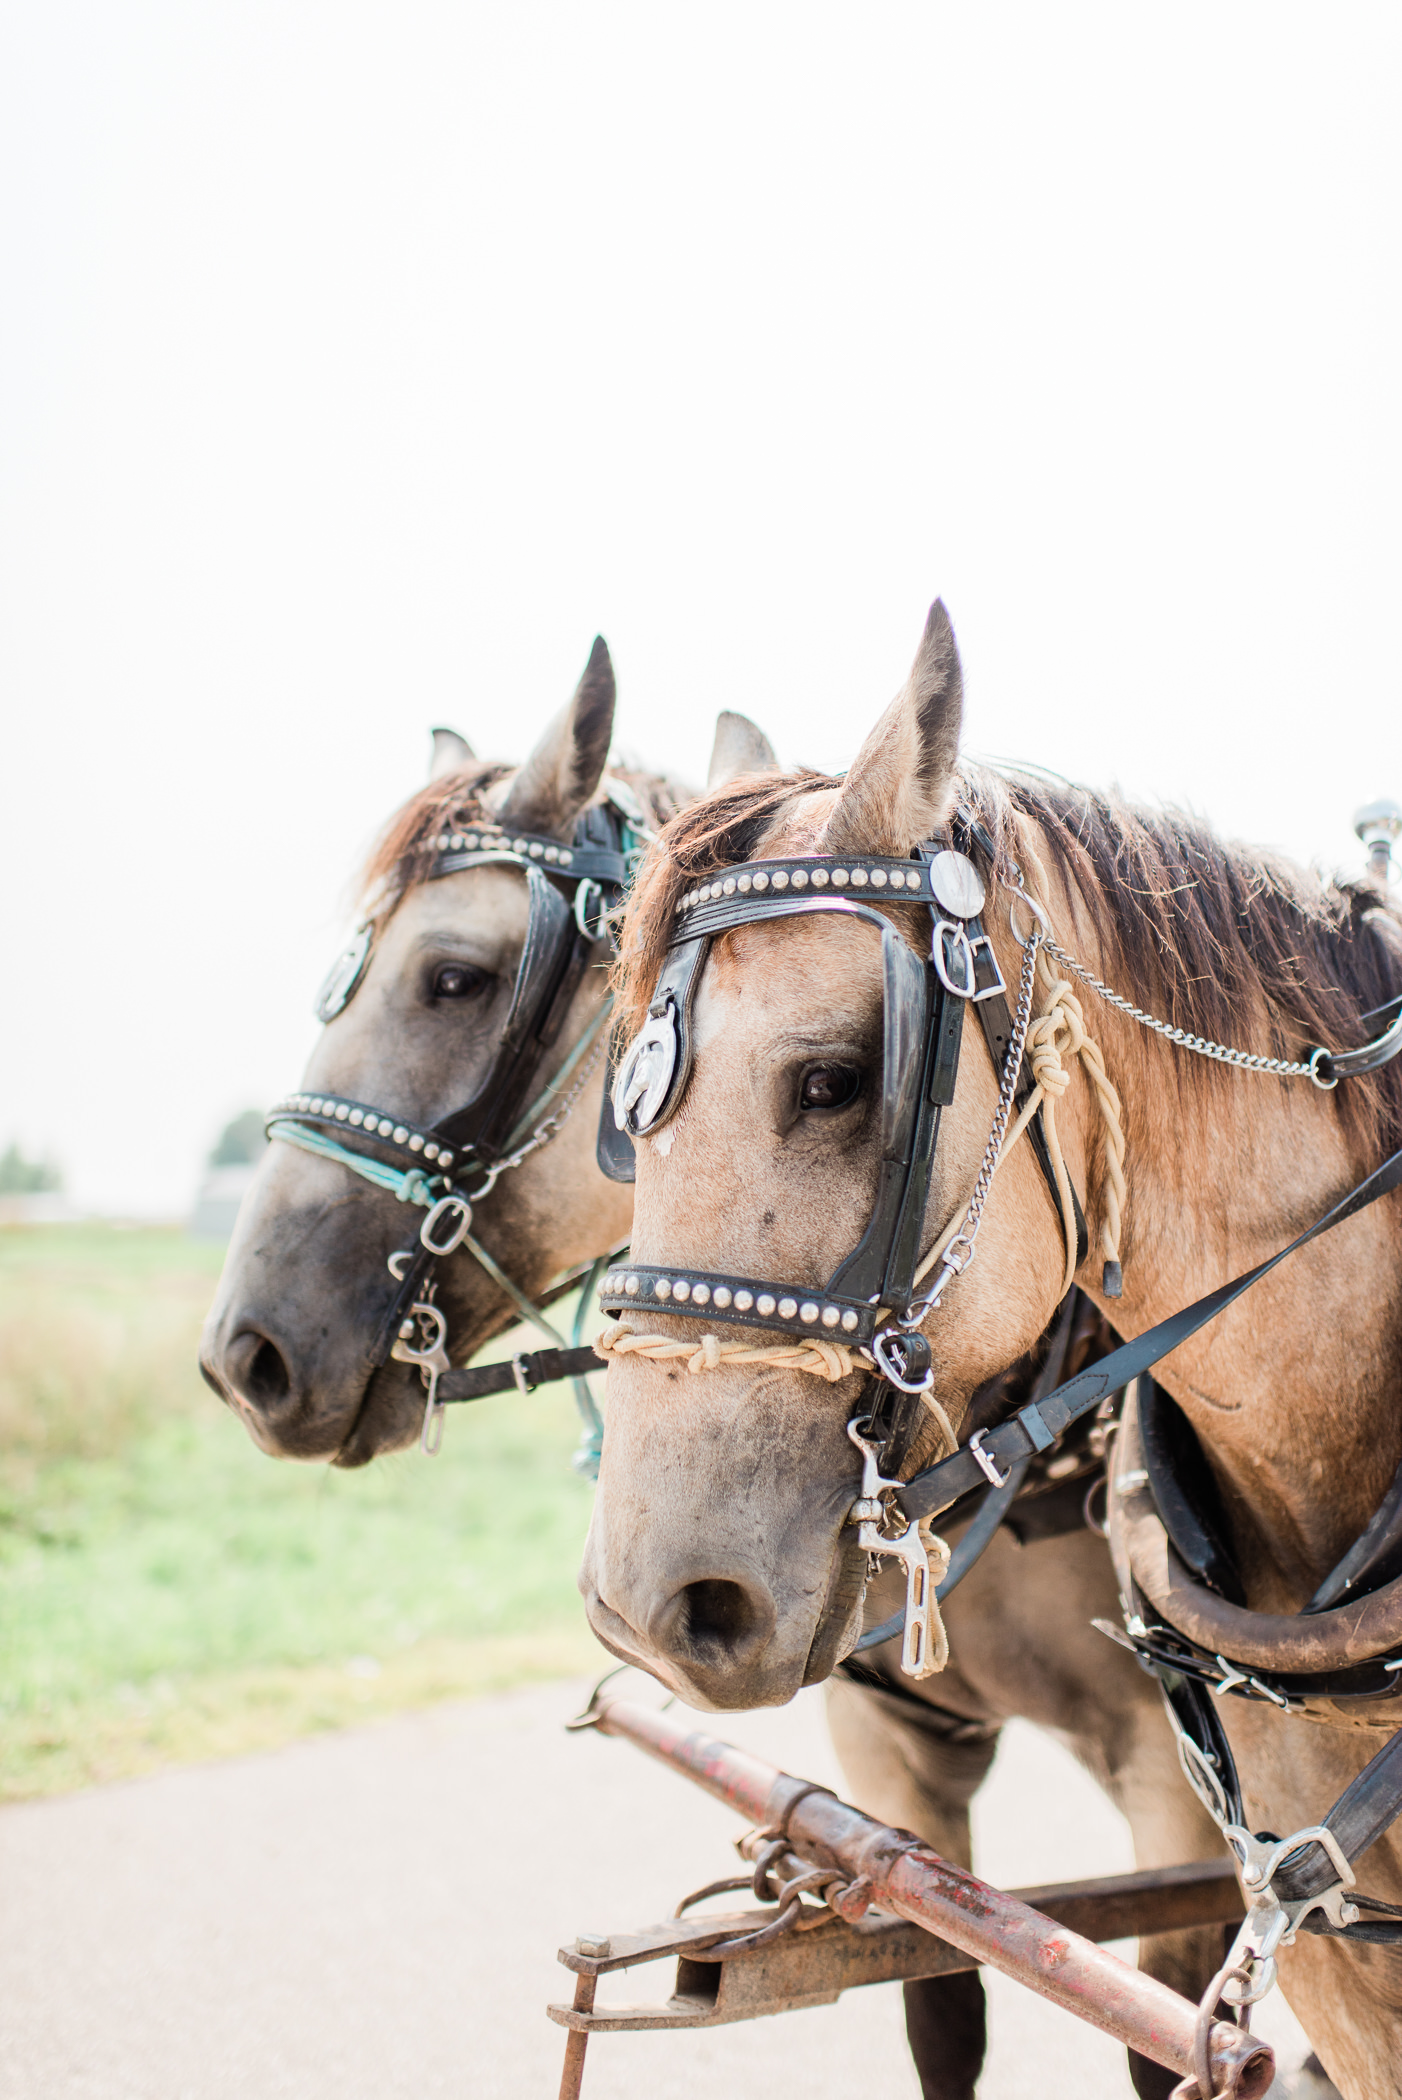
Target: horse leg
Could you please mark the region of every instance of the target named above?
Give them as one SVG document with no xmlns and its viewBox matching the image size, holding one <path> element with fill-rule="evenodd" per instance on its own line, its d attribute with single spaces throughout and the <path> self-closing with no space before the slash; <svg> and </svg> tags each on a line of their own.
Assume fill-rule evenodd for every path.
<svg viewBox="0 0 1402 2100">
<path fill-rule="evenodd" d="M 972 1864 L 968 1806 L 993 1761 L 999 1725 L 834 1678 L 826 1684 L 828 1726 L 855 1803 L 888 1824 L 915 1832 L 944 1856 L 967 1868 Z M 972 2100 L 986 2049 L 985 2001 L 981 1977 L 976 1970 L 908 1982 L 904 1986 L 907 2036 L 925 2100 Z"/>
</svg>

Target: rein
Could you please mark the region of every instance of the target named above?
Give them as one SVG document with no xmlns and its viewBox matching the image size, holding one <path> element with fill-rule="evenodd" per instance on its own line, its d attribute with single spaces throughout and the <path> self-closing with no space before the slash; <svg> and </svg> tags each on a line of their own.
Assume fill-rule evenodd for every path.
<svg viewBox="0 0 1402 2100">
<path fill-rule="evenodd" d="M 641 807 L 625 784 L 609 779 L 607 801 L 582 813 L 570 845 L 485 821 L 428 840 L 433 859 L 424 881 L 487 864 L 520 868 L 528 879 L 527 931 L 506 1017 L 489 1069 L 473 1097 L 431 1126 L 420 1126 L 375 1106 L 337 1095 L 304 1091 L 280 1101 L 267 1117 L 267 1136 L 342 1166 L 376 1187 L 426 1211 L 415 1240 L 387 1260 L 395 1285 L 371 1350 L 372 1373 L 391 1358 L 417 1367 L 427 1393 L 421 1447 L 431 1456 L 441 1447 L 443 1405 L 515 1386 L 523 1392 L 556 1378 L 571 1377 L 585 1429 L 575 1468 L 596 1477 L 603 1425 L 584 1374 L 599 1362 L 576 1333 L 571 1347 L 472 1233 L 473 1211 L 500 1179 L 550 1142 L 570 1115 L 605 1055 L 612 997 L 608 996 L 553 1078 L 522 1111 L 523 1098 L 561 1026 L 594 948 L 612 941 L 612 922 L 650 835 Z M 469 1253 L 553 1347 L 474 1374 L 452 1370 L 446 1317 L 436 1302 L 437 1264 L 461 1248 Z M 373 920 L 361 927 L 328 976 L 316 1001 L 317 1018 L 327 1023 L 343 1011 L 362 983 L 375 941 Z M 589 1290 L 612 1256 L 590 1266 L 575 1324 L 578 1330 Z"/>
</svg>

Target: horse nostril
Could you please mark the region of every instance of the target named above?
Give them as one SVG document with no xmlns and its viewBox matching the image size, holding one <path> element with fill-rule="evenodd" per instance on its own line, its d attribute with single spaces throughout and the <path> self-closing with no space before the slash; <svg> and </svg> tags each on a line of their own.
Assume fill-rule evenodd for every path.
<svg viewBox="0 0 1402 2100">
<path fill-rule="evenodd" d="M 282 1354 L 271 1339 L 255 1330 L 247 1329 L 235 1335 L 228 1345 L 223 1368 L 229 1383 L 240 1398 L 262 1413 L 275 1412 L 286 1403 L 292 1392 L 292 1378 Z"/>
<path fill-rule="evenodd" d="M 732 1653 L 757 1630 L 760 1616 L 748 1591 L 739 1584 L 729 1580 L 709 1578 L 690 1583 L 682 1593 L 682 1618 L 689 1641 L 694 1648 L 719 1647 Z"/>
</svg>

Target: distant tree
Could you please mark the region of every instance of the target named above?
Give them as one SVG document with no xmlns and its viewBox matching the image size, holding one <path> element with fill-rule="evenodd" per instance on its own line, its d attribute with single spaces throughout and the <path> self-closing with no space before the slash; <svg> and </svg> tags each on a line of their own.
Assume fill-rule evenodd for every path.
<svg viewBox="0 0 1402 2100">
<path fill-rule="evenodd" d="M 263 1113 L 250 1108 L 238 1115 L 226 1125 L 209 1157 L 209 1164 L 213 1167 L 253 1164 L 260 1159 L 266 1144 Z"/>
<path fill-rule="evenodd" d="M 62 1186 L 62 1173 L 51 1161 L 27 1160 L 16 1143 L 12 1141 L 0 1157 L 0 1194 L 8 1195 L 58 1191 Z"/>
</svg>

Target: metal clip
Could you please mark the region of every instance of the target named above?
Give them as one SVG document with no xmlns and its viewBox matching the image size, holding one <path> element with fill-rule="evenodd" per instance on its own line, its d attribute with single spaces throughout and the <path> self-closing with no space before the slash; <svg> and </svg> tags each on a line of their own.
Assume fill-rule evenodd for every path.
<svg viewBox="0 0 1402 2100">
<path fill-rule="evenodd" d="M 420 1446 L 426 1456 L 436 1456 L 441 1448 L 443 1429 L 443 1409 L 437 1402 L 437 1389 L 440 1376 L 452 1367 L 446 1349 L 447 1322 L 440 1308 L 426 1301 L 419 1301 L 411 1307 L 390 1352 L 392 1358 L 418 1367 L 427 1395 Z M 422 1346 L 414 1347 L 415 1322 L 422 1338 Z"/>
<path fill-rule="evenodd" d="M 473 1213 L 471 1204 L 461 1195 L 450 1192 L 433 1203 L 420 1226 L 420 1244 L 432 1255 L 442 1257 L 451 1254 L 463 1241 L 471 1227 Z M 457 1212 L 457 1222 L 450 1227 L 442 1240 L 434 1238 L 434 1229 L 439 1220 L 453 1212 Z"/>
<path fill-rule="evenodd" d="M 576 926 L 581 936 L 588 941 L 596 941 L 603 935 L 603 910 L 593 924 L 589 924 L 589 915 L 591 896 L 603 907 L 604 893 L 601 884 L 593 878 L 586 876 L 579 880 L 575 889 L 573 904 L 573 913 Z"/>
<path fill-rule="evenodd" d="M 992 972 L 992 980 L 981 989 L 975 990 L 972 1002 L 977 1003 L 999 995 L 1006 995 L 1007 987 L 989 936 L 985 933 L 976 938 L 970 945 L 970 953 L 976 964 L 979 953 L 983 953 Z"/>
<path fill-rule="evenodd" d="M 907 1584 L 901 1672 L 917 1679 L 941 1670 L 949 1651 L 938 1612 L 937 1586 L 949 1564 L 950 1550 L 942 1539 L 922 1536 L 920 1519 L 913 1520 L 899 1533 L 888 1537 L 884 1529 L 890 1514 L 883 1498 L 898 1489 L 900 1483 L 883 1477 L 878 1469 L 879 1446 L 860 1435 L 860 1416 L 847 1424 L 847 1433 L 864 1460 L 861 1491 L 846 1521 L 858 1527 L 860 1544 L 869 1554 L 897 1558 L 906 1568 Z M 932 1557 L 941 1563 L 939 1576 L 931 1567 Z"/>
</svg>

